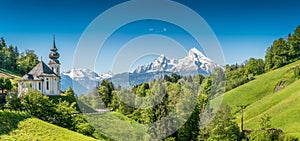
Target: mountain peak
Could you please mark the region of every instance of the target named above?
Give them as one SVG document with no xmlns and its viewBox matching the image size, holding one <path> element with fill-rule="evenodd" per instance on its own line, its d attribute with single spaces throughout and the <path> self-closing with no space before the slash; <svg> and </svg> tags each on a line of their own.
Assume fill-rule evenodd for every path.
<svg viewBox="0 0 300 141">
<path fill-rule="evenodd" d="M 199 56 L 204 56 L 205 58 L 205 55 L 196 48 L 191 48 L 193 49 L 190 49 L 188 54 L 190 55 L 194 55 L 195 54 Z"/>
<path fill-rule="evenodd" d="M 155 62 L 162 63 L 167 60 L 164 54 L 162 54 L 154 60 L 157 61 Z"/>
<path fill-rule="evenodd" d="M 208 58 L 196 48 L 191 48 L 193 49 L 190 49 L 186 57 L 179 59 L 172 59 L 170 60 L 163 54 L 158 57 L 151 63 L 147 65 L 141 66 L 140 66 L 136 69 L 135 69 L 133 73 L 142 73 L 161 72 L 178 72 L 183 74 L 185 73 L 190 75 L 189 71 L 190 72 L 195 72 L 200 73 L 205 75 L 209 75 L 218 65 L 214 63 L 215 62 Z"/>
</svg>

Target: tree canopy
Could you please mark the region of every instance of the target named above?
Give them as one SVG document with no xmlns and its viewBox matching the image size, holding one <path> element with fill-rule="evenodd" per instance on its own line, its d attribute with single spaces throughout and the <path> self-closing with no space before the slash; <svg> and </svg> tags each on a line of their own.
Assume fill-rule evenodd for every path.
<svg viewBox="0 0 300 141">
<path fill-rule="evenodd" d="M 9 45 L 8 47 L 7 45 L 4 38 L 2 37 L 1 36 L 0 43 L 0 68 L 1 68 L 18 73 L 22 75 L 28 72 L 39 62 L 38 59 L 37 55 L 35 54 L 33 50 L 27 50 L 24 52 L 19 52 L 17 46 Z"/>
<path fill-rule="evenodd" d="M 1 94 L 5 93 L 4 92 L 4 90 L 11 90 L 12 88 L 13 87 L 11 82 L 8 78 L 0 77 L 0 86 Z"/>
</svg>

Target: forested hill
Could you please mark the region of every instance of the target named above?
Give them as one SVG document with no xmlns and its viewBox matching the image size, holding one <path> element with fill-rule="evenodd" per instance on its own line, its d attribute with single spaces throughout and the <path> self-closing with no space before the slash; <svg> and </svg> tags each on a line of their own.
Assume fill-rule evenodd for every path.
<svg viewBox="0 0 300 141">
<path fill-rule="evenodd" d="M 263 74 L 284 66 L 300 59 L 300 26 L 298 26 L 295 30 L 293 34 L 289 34 L 286 38 L 280 38 L 274 41 L 272 45 L 271 46 L 267 48 L 266 53 L 264 60 L 262 59 L 251 58 L 247 60 L 241 64 L 226 65 L 226 91 L 228 91 L 255 79 L 255 76 Z"/>
<path fill-rule="evenodd" d="M 17 46 L 9 45 L 7 45 L 4 38 L 2 37 L 1 36 L 0 43 L 0 69 L 4 69 L 15 73 L 16 74 L 22 75 L 30 71 L 39 61 L 37 56 L 34 52 L 33 50 L 27 50 L 24 52 L 19 52 Z"/>
<path fill-rule="evenodd" d="M 265 60 L 265 67 L 266 71 L 274 70 L 274 69 L 278 68 L 295 61 L 299 59 L 300 55 L 300 26 L 298 26 L 295 30 L 293 34 L 289 34 L 287 37 L 288 38 L 279 38 L 279 39 L 274 41 L 271 47 L 268 48 L 266 53 Z"/>
<path fill-rule="evenodd" d="M 299 106 L 300 100 L 300 88 L 299 71 L 300 61 L 297 61 L 281 68 L 269 72 L 262 75 L 257 76 L 255 80 L 236 88 L 224 94 L 223 103 L 230 106 L 235 114 L 239 123 L 241 119 L 240 106 L 246 106 L 244 110 L 244 130 L 255 130 L 259 126 L 259 122 L 262 117 L 266 116 L 270 117 L 270 127 L 280 129 L 284 131 L 287 135 L 291 135 L 295 137 L 300 137 L 300 128 L 299 119 L 300 115 L 299 111 L 300 105 Z"/>
</svg>

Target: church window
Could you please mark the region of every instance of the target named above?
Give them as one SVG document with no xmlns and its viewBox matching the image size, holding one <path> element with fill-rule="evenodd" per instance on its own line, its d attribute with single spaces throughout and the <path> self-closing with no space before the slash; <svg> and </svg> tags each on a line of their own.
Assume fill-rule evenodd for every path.
<svg viewBox="0 0 300 141">
<path fill-rule="evenodd" d="M 46 89 L 49 90 L 49 81 L 47 77 L 46 82 Z"/>
<path fill-rule="evenodd" d="M 41 89 L 41 83 L 40 81 L 38 85 L 39 89 L 40 91 Z"/>
</svg>

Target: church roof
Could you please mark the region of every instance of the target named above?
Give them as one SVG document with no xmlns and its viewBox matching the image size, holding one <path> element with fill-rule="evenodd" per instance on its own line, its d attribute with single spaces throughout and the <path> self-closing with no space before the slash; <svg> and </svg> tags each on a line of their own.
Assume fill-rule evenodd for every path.
<svg viewBox="0 0 300 141">
<path fill-rule="evenodd" d="M 27 80 L 42 80 L 42 78 L 40 77 L 45 76 L 54 77 L 58 77 L 58 75 L 53 72 L 43 61 L 40 61 L 29 73 L 24 75 L 20 80 L 22 81 Z"/>
</svg>

